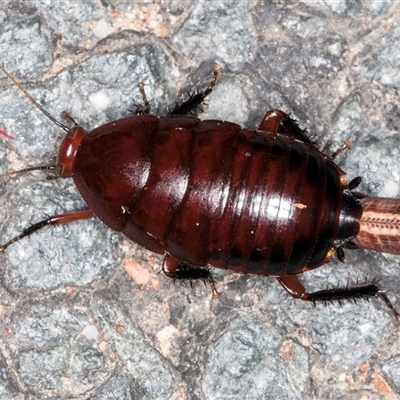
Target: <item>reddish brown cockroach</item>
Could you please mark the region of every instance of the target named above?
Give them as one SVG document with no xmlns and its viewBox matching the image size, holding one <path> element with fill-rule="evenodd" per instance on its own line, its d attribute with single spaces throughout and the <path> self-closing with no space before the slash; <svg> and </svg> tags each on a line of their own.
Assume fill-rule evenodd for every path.
<svg viewBox="0 0 400 400">
<path fill-rule="evenodd" d="M 308 293 L 295 275 L 318 267 L 329 261 L 329 256 L 336 254 L 341 261 L 344 255 L 343 247 L 348 244 L 379 251 L 400 254 L 400 199 L 383 199 L 369 198 L 353 191 L 361 181 L 358 177 L 347 183 L 343 177 L 344 173 L 331 158 L 321 152 L 292 118 L 280 110 L 267 111 L 257 131 L 246 130 L 234 123 L 217 120 L 202 120 L 184 115 L 198 106 L 213 89 L 220 69 L 216 66 L 213 79 L 206 90 L 195 94 L 164 117 L 149 116 L 149 107 L 141 85 L 144 103 L 137 115 L 110 122 L 87 133 L 79 125 L 69 128 L 57 121 L 38 104 L 4 68 L 0 68 L 41 111 L 67 133 L 59 149 L 57 165 L 34 167 L 7 173 L 1 176 L 40 169 L 55 170 L 60 177 L 72 177 L 89 209 L 54 216 L 33 225 L 0 247 L 2 252 L 10 245 L 47 225 L 53 225 L 98 216 L 109 228 L 122 232 L 133 241 L 153 252 L 166 254 L 162 271 L 173 279 L 201 279 L 213 282 L 208 266 L 226 269 L 236 272 L 272 276 L 294 297 L 311 302 L 374 296 L 381 297 L 400 321 L 400 316 L 375 282 L 349 287 L 325 290 Z"/>
</svg>

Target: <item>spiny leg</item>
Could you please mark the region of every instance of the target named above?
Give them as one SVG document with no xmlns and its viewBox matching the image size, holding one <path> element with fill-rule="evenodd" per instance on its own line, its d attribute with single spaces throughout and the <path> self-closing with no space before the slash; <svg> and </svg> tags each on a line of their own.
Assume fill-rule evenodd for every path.
<svg viewBox="0 0 400 400">
<path fill-rule="evenodd" d="M 213 77 L 210 83 L 204 91 L 197 92 L 189 96 L 189 98 L 182 103 L 176 105 L 174 109 L 167 114 L 169 115 L 184 115 L 195 109 L 197 107 L 204 102 L 205 98 L 212 92 L 218 78 L 220 74 L 221 68 L 215 64 L 213 72 Z"/>
<path fill-rule="evenodd" d="M 284 112 L 280 110 L 269 110 L 265 115 L 259 127 L 260 130 L 272 133 L 279 133 L 291 137 L 295 138 L 303 142 L 308 143 L 312 143 L 312 142 L 306 133 L 306 130 L 300 128 L 297 122 Z"/>
<path fill-rule="evenodd" d="M 303 285 L 298 280 L 295 276 L 291 275 L 276 278 L 286 291 L 293 297 L 303 300 L 315 302 L 320 301 L 324 302 L 337 300 L 337 301 L 363 298 L 376 297 L 380 298 L 389 308 L 397 320 L 400 322 L 400 315 L 391 303 L 387 297 L 386 294 L 381 291 L 375 281 L 368 284 L 360 285 L 352 287 L 327 289 L 315 292 L 308 293 Z"/>
<path fill-rule="evenodd" d="M 335 151 L 334 151 L 330 157 L 332 159 L 334 159 L 341 153 L 345 150 L 350 149 L 351 145 L 350 141 L 349 140 L 345 140 L 341 146 Z"/>
<path fill-rule="evenodd" d="M 0 252 L 2 252 L 12 244 L 28 236 L 46 226 L 51 225 L 57 225 L 71 222 L 84 219 L 88 219 L 96 216 L 93 211 L 88 209 L 60 215 L 56 215 L 48 218 L 32 225 L 26 229 L 19 235 L 13 238 L 1 246 L 0 247 Z"/>
<path fill-rule="evenodd" d="M 167 254 L 164 260 L 162 268 L 163 273 L 168 277 L 173 279 L 184 280 L 201 280 L 205 282 L 209 282 L 212 292 L 213 298 L 218 298 L 219 294 L 215 287 L 215 283 L 212 277 L 210 270 L 206 267 L 199 267 L 187 264 L 182 262 L 171 255 Z"/>
<path fill-rule="evenodd" d="M 149 115 L 150 113 L 150 104 L 147 98 L 144 88 L 144 84 L 143 82 L 139 82 L 138 85 L 142 98 L 143 102 L 143 105 L 136 105 L 136 109 L 135 114 L 138 115 Z"/>
</svg>

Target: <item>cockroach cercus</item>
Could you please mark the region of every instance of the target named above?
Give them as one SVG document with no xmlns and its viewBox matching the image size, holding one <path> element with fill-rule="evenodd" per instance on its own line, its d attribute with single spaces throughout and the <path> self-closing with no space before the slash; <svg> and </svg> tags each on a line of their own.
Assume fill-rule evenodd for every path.
<svg viewBox="0 0 400 400">
<path fill-rule="evenodd" d="M 151 251 L 166 254 L 162 269 L 167 276 L 175 279 L 208 280 L 216 294 L 209 266 L 237 272 L 275 277 L 291 296 L 311 302 L 363 298 L 375 296 L 383 300 L 400 322 L 400 316 L 375 280 L 368 283 L 308 293 L 295 275 L 324 265 L 334 253 L 343 261 L 345 245 L 400 255 L 400 199 L 370 198 L 354 191 L 362 178 L 355 178 L 347 184 L 343 172 L 330 157 L 321 152 L 292 118 L 280 110 L 267 111 L 257 130 L 247 130 L 234 123 L 220 120 L 203 120 L 185 115 L 201 104 L 214 87 L 221 68 L 215 66 L 213 78 L 205 90 L 194 94 L 163 117 L 149 115 L 150 107 L 140 84 L 144 105 L 138 108 L 136 115 L 110 122 L 87 133 L 79 126 L 67 127 L 44 110 L 4 68 L 0 68 L 37 108 L 67 133 L 60 146 L 56 165 L 32 167 L 2 174 L 3 178 L 14 174 L 36 170 L 55 170 L 59 177 L 72 177 L 79 192 L 88 205 L 87 209 L 50 217 L 27 228 L 19 235 L 0 246 L 1 253 L 13 243 L 47 226 L 97 217 L 113 230 L 123 232 L 128 238 Z"/>
</svg>

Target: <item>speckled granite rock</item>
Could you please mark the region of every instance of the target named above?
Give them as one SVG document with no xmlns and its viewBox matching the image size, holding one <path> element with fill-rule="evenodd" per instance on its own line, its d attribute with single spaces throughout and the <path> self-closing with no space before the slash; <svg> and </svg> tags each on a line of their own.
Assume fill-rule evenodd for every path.
<svg viewBox="0 0 400 400">
<path fill-rule="evenodd" d="M 400 397 L 398 326 L 382 303 L 377 301 L 312 306 L 289 298 L 273 279 L 237 275 L 215 270 L 220 299 L 212 301 L 209 289 L 200 284 L 182 287 L 159 274 L 162 259 L 139 248 L 95 219 L 47 229 L 10 247 L 1 257 L 0 312 L 2 327 L 0 334 L 0 398 L 5 399 L 325 399 L 396 398 Z M 64 109 L 88 130 L 129 113 L 140 100 L 137 83 L 143 81 L 154 112 L 160 114 L 189 91 L 208 83 L 214 63 L 223 66 L 222 76 L 200 118 L 226 119 L 254 129 L 268 108 L 281 108 L 299 119 L 319 143 L 336 148 L 348 138 L 353 146 L 336 160 L 351 178 L 362 175 L 361 192 L 400 198 L 399 24 L 400 4 L 393 1 L 344 1 L 214 2 L 176 0 L 152 2 L 80 2 L 4 1 L 0 6 L 0 61 L 56 119 Z M 42 115 L 5 79 L 0 76 L 0 128 L 15 138 L 0 137 L 0 167 L 2 171 L 53 162 L 63 133 Z M 85 207 L 71 180 L 47 181 L 40 172 L 2 180 L 0 189 L 1 243 L 45 216 Z M 346 264 L 333 262 L 300 278 L 310 290 L 376 277 L 399 309 L 400 257 L 361 251 L 346 251 Z M 124 270 L 128 265 L 144 277 L 151 277 L 147 284 L 137 284 Z"/>
</svg>

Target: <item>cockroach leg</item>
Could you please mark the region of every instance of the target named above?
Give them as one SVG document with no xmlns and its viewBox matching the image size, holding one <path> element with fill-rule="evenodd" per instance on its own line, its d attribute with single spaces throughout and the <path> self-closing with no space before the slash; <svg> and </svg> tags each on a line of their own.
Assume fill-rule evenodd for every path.
<svg viewBox="0 0 400 400">
<path fill-rule="evenodd" d="M 383 300 L 390 309 L 398 321 L 400 322 L 400 316 L 385 294 L 379 288 L 376 281 L 370 282 L 372 283 L 350 287 L 328 289 L 310 293 L 306 292 L 305 288 L 294 275 L 287 275 L 277 278 L 277 279 L 286 291 L 293 297 L 303 300 L 315 302 L 320 301 L 325 302 L 329 301 L 354 300 L 360 298 L 378 297 Z"/>
<path fill-rule="evenodd" d="M 305 130 L 300 128 L 297 122 L 284 112 L 280 110 L 269 110 L 265 115 L 259 127 L 259 131 L 260 130 L 272 133 L 279 133 L 286 136 L 294 138 L 306 143 L 312 143 Z"/>
<path fill-rule="evenodd" d="M 215 286 L 215 282 L 210 271 L 207 267 L 199 267 L 195 266 L 185 263 L 180 262 L 180 261 L 171 255 L 167 254 L 165 258 L 163 263 L 162 270 L 166 276 L 175 280 L 202 280 L 209 283 L 211 288 L 213 297 L 214 299 L 219 297 L 219 294 Z"/>
<path fill-rule="evenodd" d="M 334 159 L 342 152 L 347 149 L 350 149 L 351 145 L 350 141 L 349 140 L 345 140 L 341 146 L 332 154 L 330 158 L 333 159 Z"/>
<path fill-rule="evenodd" d="M 70 114 L 66 111 L 62 111 L 61 116 L 62 114 L 62 117 L 70 122 L 74 125 L 77 126 L 78 124 Z"/>
<path fill-rule="evenodd" d="M 306 130 L 301 128 L 300 127 L 296 120 L 295 120 L 288 115 L 286 115 L 286 117 L 282 120 L 278 130 L 278 133 L 282 134 L 286 136 L 293 137 L 303 142 L 311 144 L 316 144 L 309 137 Z"/>
<path fill-rule="evenodd" d="M 378 291 L 376 295 L 376 297 L 379 297 L 387 306 L 391 311 L 399 323 L 400 321 L 400 315 L 399 313 L 394 307 L 384 292 L 380 291 Z"/>
<path fill-rule="evenodd" d="M 2 130 L 0 130 L 0 135 L 1 135 L 9 139 L 14 139 L 14 137 L 6 132 Z"/>
<path fill-rule="evenodd" d="M 66 214 L 58 215 L 53 216 L 32 225 L 26 229 L 19 235 L 10 240 L 1 246 L 0 247 L 0 252 L 2 252 L 12 244 L 28 236 L 46 226 L 51 225 L 56 225 L 80 220 L 84 219 L 88 219 L 97 216 L 91 209 L 86 210 L 78 211 Z"/>
<path fill-rule="evenodd" d="M 143 102 L 143 105 L 136 105 L 136 109 L 135 114 L 138 115 L 149 115 L 151 110 L 149 101 L 148 100 L 145 91 L 143 82 L 139 82 L 138 85 L 142 98 Z"/>
<path fill-rule="evenodd" d="M 174 109 L 167 114 L 170 115 L 186 115 L 204 102 L 205 98 L 212 92 L 215 85 L 220 74 L 221 68 L 215 64 L 213 72 L 213 77 L 210 83 L 205 90 L 200 92 L 196 92 L 188 97 L 189 98 L 180 104 L 176 104 Z"/>
<path fill-rule="evenodd" d="M 259 126 L 259 130 L 272 133 L 277 133 L 282 120 L 288 116 L 283 112 L 279 110 L 270 110 L 268 111 L 267 111 L 264 117 Z"/>
</svg>

